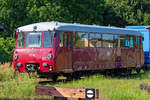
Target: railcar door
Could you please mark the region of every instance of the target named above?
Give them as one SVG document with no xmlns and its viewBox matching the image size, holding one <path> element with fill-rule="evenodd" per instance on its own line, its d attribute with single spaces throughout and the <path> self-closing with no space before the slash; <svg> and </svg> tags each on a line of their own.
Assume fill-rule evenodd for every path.
<svg viewBox="0 0 150 100">
<path fill-rule="evenodd" d="M 72 72 L 73 71 L 72 68 L 72 39 L 73 41 L 72 36 L 72 32 L 64 32 L 64 52 L 65 50 L 64 54 L 65 53 L 64 57 L 65 61 L 65 65 L 64 72 Z"/>
<path fill-rule="evenodd" d="M 137 36 L 136 39 L 136 44 L 137 50 L 136 48 L 137 52 L 136 50 L 137 55 L 136 59 L 137 57 L 137 62 L 136 65 L 137 63 L 136 67 L 142 67 L 140 66 L 144 63 L 142 63 L 142 57 L 143 59 L 142 54 L 143 56 L 142 47 L 142 39 L 141 41 L 140 37 Z"/>
<path fill-rule="evenodd" d="M 56 71 L 68 73 L 72 72 L 72 32 L 60 32 L 59 37 L 59 48 L 57 49 L 56 56 Z"/>
</svg>

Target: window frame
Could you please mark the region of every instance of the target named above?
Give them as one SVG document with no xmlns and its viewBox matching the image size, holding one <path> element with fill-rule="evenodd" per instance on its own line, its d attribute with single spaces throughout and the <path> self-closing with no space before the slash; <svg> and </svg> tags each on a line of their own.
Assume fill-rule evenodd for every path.
<svg viewBox="0 0 150 100">
<path fill-rule="evenodd" d="M 17 33 L 16 44 L 16 48 L 25 48 L 26 44 L 26 32 L 21 32 L 23 31 Z M 20 33 L 24 33 L 24 45 L 22 47 L 18 47 L 18 36 Z"/>
<path fill-rule="evenodd" d="M 74 45 L 73 45 L 75 48 L 131 48 L 129 49 L 133 48 L 137 48 L 135 45 L 135 44 L 134 40 L 135 42 L 134 38 L 138 36 L 136 35 L 132 35 L 128 34 L 130 35 L 126 34 L 121 34 L 115 33 L 117 34 L 110 33 L 106 33 L 92 32 L 82 32 L 80 33 L 84 33 L 88 34 L 88 47 L 77 47 L 75 42 L 76 40 L 76 34 L 80 31 L 75 31 L 74 34 L 75 34 L 74 39 Z M 101 42 L 101 47 L 90 47 L 89 42 L 90 44 L 90 34 L 100 34 L 101 36 L 102 41 Z M 113 44 L 113 47 L 104 47 L 103 44 L 103 34 L 105 34 L 112 35 L 113 39 L 113 43 L 112 41 Z M 126 36 L 124 37 L 128 36 L 132 36 L 133 38 L 133 42 L 132 40 L 133 44 L 133 47 L 131 47 L 131 44 L 129 40 L 128 43 L 129 41 L 129 45 L 130 46 L 126 47 L 124 43 L 124 46 L 121 46 L 121 41 L 120 36 Z M 118 38 L 118 42 L 116 47 L 115 45 L 115 40 L 114 42 L 115 38 L 115 34 Z M 125 40 L 127 39 L 126 37 Z M 130 38 L 129 39 L 130 41 Z"/>
<path fill-rule="evenodd" d="M 25 41 L 26 39 L 25 44 L 25 48 L 42 48 L 43 46 L 43 35 L 44 31 L 35 31 L 41 33 L 41 44 L 40 45 L 42 46 L 38 47 L 27 47 L 27 37 L 28 33 L 35 32 L 33 31 L 29 31 L 31 32 L 26 32 L 26 37 Z"/>
<path fill-rule="evenodd" d="M 42 45 L 41 47 L 46 48 L 50 48 L 54 47 L 54 42 L 55 34 L 58 32 L 54 31 L 44 31 L 42 33 L 42 39 L 41 44 L 42 42 L 41 46 Z M 48 47 L 44 47 L 44 33 L 46 32 L 50 32 L 51 35 L 53 33 L 51 32 L 55 32 L 53 34 L 52 46 Z"/>
<path fill-rule="evenodd" d="M 88 38 L 88 47 L 91 48 L 98 48 L 102 47 L 102 34 L 97 32 L 93 32 L 92 34 L 92 32 L 87 34 L 89 35 Z M 98 46 L 94 47 L 96 46 L 92 47 L 91 47 L 89 43 L 90 43 L 90 42 L 91 37 L 90 36 L 91 34 L 95 35 L 99 35 L 101 37 L 99 38 L 95 38 L 97 39 L 101 39 L 100 44 L 101 46 Z"/>
<path fill-rule="evenodd" d="M 114 34 L 104 33 L 102 33 L 102 48 L 114 48 Z M 104 47 L 104 44 L 103 35 L 112 35 L 112 39 L 113 43 L 112 41 L 112 47 Z M 110 40 L 110 39 L 109 38 L 109 40 Z M 109 41 L 109 43 L 110 43 L 110 42 Z"/>
<path fill-rule="evenodd" d="M 75 32 L 74 41 L 74 45 L 72 45 L 76 48 L 85 48 L 89 48 L 89 32 L 83 32 L 77 31 Z M 87 47 L 86 46 L 82 47 L 76 46 L 76 34 L 78 33 L 83 33 L 87 34 L 88 38 L 86 39 L 88 39 L 88 43 Z"/>
</svg>

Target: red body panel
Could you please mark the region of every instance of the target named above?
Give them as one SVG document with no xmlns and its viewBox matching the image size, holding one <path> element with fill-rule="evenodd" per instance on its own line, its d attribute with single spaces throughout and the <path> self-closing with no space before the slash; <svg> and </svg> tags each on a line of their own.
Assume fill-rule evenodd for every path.
<svg viewBox="0 0 150 100">
<path fill-rule="evenodd" d="M 41 72 L 56 72 L 55 69 L 55 63 L 54 61 L 55 57 L 55 53 L 56 49 L 55 48 L 56 42 L 56 38 L 54 38 L 53 47 L 51 48 L 49 47 L 45 48 L 42 46 L 38 48 L 26 48 L 26 44 L 25 44 L 24 48 L 17 48 L 17 39 L 15 45 L 16 45 L 15 48 L 15 50 L 13 54 L 13 63 L 14 69 L 19 69 L 20 72 L 26 72 L 26 64 L 30 63 L 33 64 L 31 63 L 36 64 L 38 64 L 38 68 L 37 69 Z M 50 53 L 53 57 L 53 59 L 49 59 L 48 56 Z M 53 70 L 51 71 L 49 70 L 49 66 L 51 65 Z M 43 63 L 47 63 L 48 64 L 47 66 L 43 66 Z M 21 66 L 17 66 L 18 63 L 21 63 Z M 15 61 L 15 55 L 17 55 L 17 59 Z M 42 45 L 43 43 L 43 34 L 42 36 Z M 25 37 L 25 41 L 26 43 L 26 39 Z M 16 35 L 18 34 L 17 32 Z"/>
<path fill-rule="evenodd" d="M 17 68 L 21 71 L 19 72 L 23 72 L 27 71 L 25 69 L 25 64 L 30 63 L 35 63 L 39 64 L 40 67 L 39 68 L 41 72 L 50 72 L 48 67 L 45 67 L 41 64 L 46 63 L 49 65 L 55 66 L 54 65 L 54 60 L 50 60 L 48 57 L 48 56 L 50 53 L 51 51 L 54 58 L 55 56 L 54 57 L 55 49 L 51 48 L 41 48 L 43 49 L 39 48 L 27 48 L 25 49 L 17 49 L 14 51 L 14 55 L 16 55 L 17 53 L 18 58 L 17 60 L 13 59 L 14 65 L 15 67 L 15 63 L 21 63 L 22 65 L 23 66 Z M 55 68 L 54 66 L 53 68 Z"/>
<path fill-rule="evenodd" d="M 140 65 L 142 66 L 144 63 L 144 54 L 142 49 L 140 48 L 104 48 L 100 47 L 96 48 L 86 47 L 76 48 L 74 45 L 75 40 L 74 39 L 74 35 L 76 35 L 72 32 L 65 32 L 63 33 L 68 35 L 66 36 L 70 36 L 67 34 L 71 34 L 71 46 L 69 47 L 68 37 L 66 38 L 67 40 L 67 46 L 65 47 L 59 47 L 59 36 L 60 32 L 58 30 L 57 32 L 58 36 L 54 38 L 54 43 L 52 48 L 42 48 L 44 47 L 36 48 L 16 48 L 14 52 L 13 59 L 13 64 L 15 69 L 16 69 L 16 65 L 20 72 L 26 72 L 26 67 L 25 69 L 27 63 L 35 63 L 39 65 L 38 68 L 40 71 L 41 72 L 50 72 L 48 73 L 55 72 L 61 72 L 68 73 L 77 71 L 96 70 L 106 69 L 123 68 L 137 67 L 135 66 Z M 53 66 L 53 70 L 51 72 L 48 67 L 43 66 L 43 63 L 47 63 L 49 67 L 49 65 Z M 53 59 L 49 59 L 48 56 L 50 53 L 53 57 Z M 20 67 L 18 67 L 17 64 L 20 63 L 23 65 Z M 18 59 L 16 60 L 15 60 L 14 56 L 17 55 Z"/>
<path fill-rule="evenodd" d="M 121 68 L 132 67 L 136 67 L 138 61 L 140 65 L 140 59 L 137 59 L 137 51 L 135 51 L 139 49 L 131 49 L 115 48 L 74 48 L 73 53 L 74 64 L 74 68 L 76 71 L 87 70 L 93 70 L 106 69 Z"/>
</svg>

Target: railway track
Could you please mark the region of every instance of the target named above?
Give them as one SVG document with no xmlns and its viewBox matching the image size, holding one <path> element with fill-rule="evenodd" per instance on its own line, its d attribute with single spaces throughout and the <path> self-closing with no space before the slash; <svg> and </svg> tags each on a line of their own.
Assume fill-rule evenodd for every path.
<svg viewBox="0 0 150 100">
<path fill-rule="evenodd" d="M 75 79 L 69 80 L 67 80 L 67 78 L 62 77 L 64 78 L 60 78 L 55 82 L 50 79 L 48 80 L 39 81 L 38 84 L 42 85 L 51 84 L 49 85 L 54 85 L 59 83 L 63 84 L 64 83 L 70 82 Z M 135 78 L 140 76 L 144 74 L 144 72 L 140 72 L 142 73 L 137 74 L 139 73 L 134 73 L 127 75 L 122 74 L 120 75 L 103 75 L 106 77 L 119 78 L 131 78 L 129 79 L 134 78 Z M 83 79 L 86 77 L 87 77 L 89 76 L 84 76 L 80 78 Z M 100 75 L 101 75 L 101 74 L 100 73 Z M 91 76 L 92 76 L 92 75 L 91 74 Z"/>
<path fill-rule="evenodd" d="M 70 82 L 68 80 L 64 79 L 59 79 L 55 82 L 51 80 L 38 81 L 40 82 L 37 83 L 41 85 L 45 85 L 48 84 L 53 85 L 57 83 L 65 83 Z"/>
</svg>

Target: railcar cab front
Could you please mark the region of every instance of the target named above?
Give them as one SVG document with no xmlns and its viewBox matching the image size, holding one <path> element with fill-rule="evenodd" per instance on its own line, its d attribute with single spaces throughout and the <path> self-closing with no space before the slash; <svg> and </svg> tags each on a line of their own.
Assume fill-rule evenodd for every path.
<svg viewBox="0 0 150 100">
<path fill-rule="evenodd" d="M 46 30 L 38 30 L 37 27 L 34 26 L 32 31 L 29 27 L 25 27 L 24 29 L 17 30 L 16 35 L 16 39 L 15 50 L 13 56 L 13 61 L 14 69 L 19 71 L 20 72 L 33 72 L 37 71 L 39 73 L 43 73 L 55 72 L 55 64 L 54 64 L 56 45 L 55 47 L 56 41 L 56 35 L 57 37 L 55 30 L 54 31 Z"/>
</svg>

